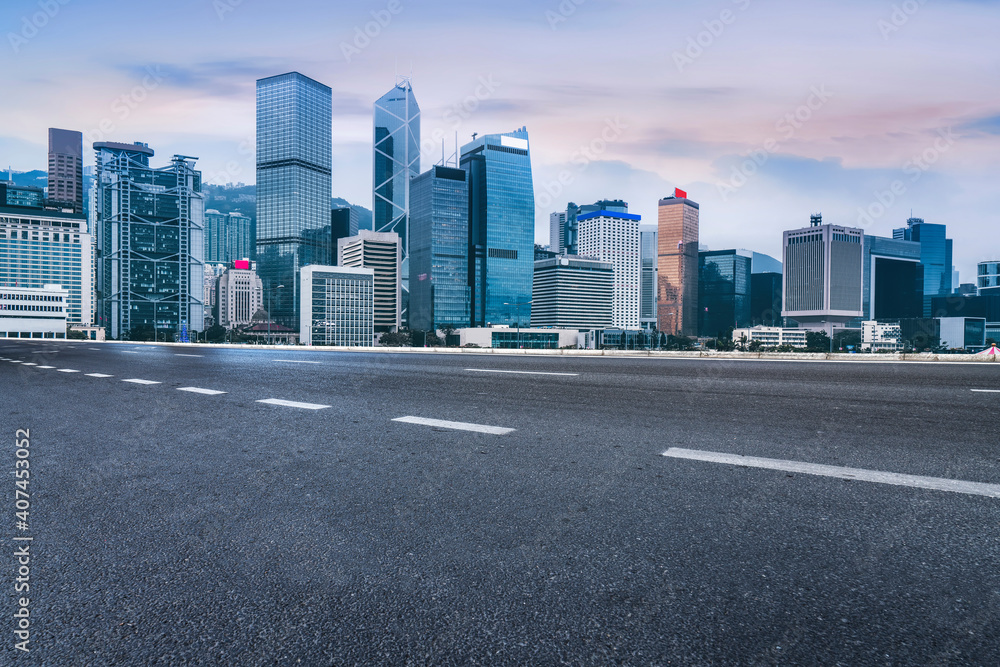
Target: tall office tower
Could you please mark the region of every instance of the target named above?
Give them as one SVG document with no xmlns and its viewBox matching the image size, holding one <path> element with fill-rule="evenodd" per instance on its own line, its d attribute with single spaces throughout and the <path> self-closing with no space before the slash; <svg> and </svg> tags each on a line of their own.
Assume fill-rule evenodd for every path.
<svg viewBox="0 0 1000 667">
<path fill-rule="evenodd" d="M 865 235 L 864 240 L 862 309 L 866 320 L 880 320 L 923 317 L 923 293 L 924 283 L 923 266 L 920 262 L 921 245 L 917 242 Z"/>
<path fill-rule="evenodd" d="M 720 337 L 728 333 L 729 329 L 751 326 L 752 317 L 751 304 L 751 282 L 753 253 L 747 250 L 731 249 L 716 251 L 704 251 L 699 253 L 698 301 L 699 335 L 707 337 Z"/>
<path fill-rule="evenodd" d="M 82 132 L 49 128 L 48 174 L 48 199 L 60 202 L 72 203 L 74 212 L 86 214 L 84 204 Z"/>
<path fill-rule="evenodd" d="M 566 250 L 566 229 L 567 211 L 550 212 L 550 240 L 549 247 L 551 251 L 557 254 L 563 254 Z"/>
<path fill-rule="evenodd" d="M 656 328 L 656 300 L 658 237 L 658 231 L 656 225 L 640 225 L 640 260 L 641 266 L 640 289 L 640 325 L 646 329 Z"/>
<path fill-rule="evenodd" d="M 1000 295 L 1000 261 L 984 261 L 977 264 L 977 288 L 978 294 L 983 296 L 992 295 Z"/>
<path fill-rule="evenodd" d="M 931 299 L 938 296 L 949 296 L 952 292 L 952 268 L 952 240 L 946 238 L 946 226 L 941 224 L 930 224 L 919 218 L 911 218 L 907 220 L 907 227 L 893 229 L 893 239 L 911 241 L 920 243 L 920 262 L 923 266 L 924 275 L 923 294 L 923 317 L 931 317 Z"/>
<path fill-rule="evenodd" d="M 22 196 L 26 188 L 0 185 L 0 286 L 41 290 L 47 285 L 58 285 L 68 292 L 65 304 L 65 317 L 70 324 L 91 325 L 93 316 L 92 291 L 92 247 L 91 236 L 88 232 L 87 217 L 83 214 L 43 208 L 40 191 L 34 188 L 30 197 Z"/>
<path fill-rule="evenodd" d="M 639 230 L 640 216 L 631 214 L 603 210 L 580 215 L 578 219 L 579 231 L 579 255 L 594 258 L 612 264 L 614 271 L 612 320 L 612 326 L 636 330 L 640 325 L 640 239 Z"/>
<path fill-rule="evenodd" d="M 401 325 L 401 241 L 398 235 L 393 232 L 373 232 L 362 229 L 357 236 L 338 239 L 338 267 L 368 268 L 374 270 L 374 329 L 379 332 L 390 332 L 398 330 Z"/>
<path fill-rule="evenodd" d="M 332 178 L 332 93 L 330 88 L 296 72 L 292 72 L 257 80 L 256 190 L 257 194 L 257 251 L 258 271 L 272 304 L 272 320 L 293 329 L 299 326 L 300 291 L 299 282 L 301 268 L 309 264 L 328 264 L 333 252 L 329 233 Z"/>
<path fill-rule="evenodd" d="M 468 173 L 469 203 L 469 282 L 472 297 L 470 313 L 472 326 L 479 327 L 527 322 L 530 317 L 534 254 L 534 199 L 528 135 L 526 126 L 509 133 L 480 136 L 461 148 L 460 167 Z"/>
<path fill-rule="evenodd" d="M 862 317 L 862 295 L 864 235 L 861 229 L 822 224 L 822 215 L 813 215 L 810 227 L 783 232 L 784 266 L 783 315 L 797 321 L 806 328 L 826 329 L 832 332 L 832 327 L 845 325 L 853 319 Z"/>
<path fill-rule="evenodd" d="M 228 329 L 252 324 L 253 316 L 263 307 L 263 287 L 262 282 L 256 272 L 256 263 L 249 260 L 235 260 L 216 280 L 216 304 L 214 312 L 215 323 Z"/>
<path fill-rule="evenodd" d="M 470 290 L 468 278 L 468 187 L 464 170 L 443 166 L 435 166 L 411 181 L 410 238 L 410 284 L 409 325 L 412 330 L 431 331 L 449 325 L 459 328 L 467 327 L 470 321 Z"/>
<path fill-rule="evenodd" d="M 566 255 L 535 261 L 531 322 L 532 327 L 574 328 L 583 330 L 602 329 L 613 326 L 613 301 L 615 269 L 611 263 L 588 257 Z"/>
<path fill-rule="evenodd" d="M 374 143 L 373 178 L 373 231 L 378 232 L 392 232 L 399 236 L 402 253 L 403 287 L 403 321 L 406 321 L 409 284 L 409 245 L 410 181 L 419 174 L 420 160 L 420 110 L 414 96 L 410 79 L 406 77 L 398 77 L 395 86 L 375 102 L 373 118 Z"/>
<path fill-rule="evenodd" d="M 373 347 L 374 343 L 374 270 L 366 268 L 352 268 L 317 265 L 303 267 L 301 274 L 303 292 L 300 327 L 300 342 L 305 345 Z"/>
<path fill-rule="evenodd" d="M 209 263 L 217 263 L 226 264 L 241 259 L 246 259 L 254 257 L 256 250 L 256 240 L 253 235 L 252 218 L 237 212 L 221 213 L 213 208 L 205 211 L 205 241 L 204 262 Z"/>
<path fill-rule="evenodd" d="M 359 215 L 351 206 L 339 206 L 331 209 L 331 239 L 333 252 L 329 264 L 334 266 L 337 261 L 337 241 L 342 238 L 346 238 L 357 236 L 359 231 Z"/>
<path fill-rule="evenodd" d="M 98 265 L 97 285 L 99 325 L 106 327 L 111 338 L 126 338 L 133 332 L 155 330 L 177 336 L 183 342 L 191 331 L 204 331 L 203 257 L 204 253 L 204 205 L 200 172 L 194 169 L 194 158 L 175 155 L 170 165 L 159 169 L 151 168 L 148 162 L 155 152 L 146 145 L 98 142 L 93 145 L 96 153 L 97 187 L 95 204 Z"/>
<path fill-rule="evenodd" d="M 674 195 L 660 200 L 658 205 L 657 322 L 658 329 L 663 333 L 690 336 L 697 336 L 698 318 L 698 303 L 699 220 L 700 206 L 687 198 L 687 192 L 676 189 Z"/>
<path fill-rule="evenodd" d="M 782 264 L 779 260 L 762 253 L 752 252 L 750 292 L 751 310 L 751 326 L 781 327 L 782 323 L 782 277 L 783 269 Z"/>
</svg>

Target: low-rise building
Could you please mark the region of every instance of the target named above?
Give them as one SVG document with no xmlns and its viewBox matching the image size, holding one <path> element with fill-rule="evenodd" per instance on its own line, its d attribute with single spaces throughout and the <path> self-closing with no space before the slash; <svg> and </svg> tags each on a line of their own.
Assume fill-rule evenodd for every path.
<svg viewBox="0 0 1000 667">
<path fill-rule="evenodd" d="M 504 326 L 459 329 L 460 346 L 474 346 L 486 348 L 517 349 L 557 349 L 567 347 L 577 347 L 579 331 L 575 329 L 521 328 L 512 328 Z"/>
<path fill-rule="evenodd" d="M 807 347 L 807 330 L 802 328 L 770 327 L 759 326 L 751 328 L 733 329 L 733 341 L 738 344 L 749 343 L 757 341 L 763 347 L 775 347 L 786 345 L 793 347 Z"/>
<path fill-rule="evenodd" d="M 70 292 L 59 285 L 48 284 L 41 288 L 11 287 L 0 287 L 0 338 L 21 338 L 66 339 Z"/>
<path fill-rule="evenodd" d="M 903 346 L 901 338 L 901 328 L 899 322 L 880 322 L 871 320 L 862 322 L 862 342 L 861 349 L 865 351 L 870 350 L 876 352 L 893 352 L 902 350 Z"/>
<path fill-rule="evenodd" d="M 311 265 L 302 268 L 300 276 L 301 287 L 300 340 L 303 345 L 374 347 L 375 306 L 374 297 L 375 293 L 376 271 L 370 268 L 363 268 Z"/>
</svg>

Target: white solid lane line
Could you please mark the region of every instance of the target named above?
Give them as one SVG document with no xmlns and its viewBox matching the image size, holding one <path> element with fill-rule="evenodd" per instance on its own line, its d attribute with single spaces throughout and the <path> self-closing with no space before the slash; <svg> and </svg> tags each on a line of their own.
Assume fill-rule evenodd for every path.
<svg viewBox="0 0 1000 667">
<path fill-rule="evenodd" d="M 175 356 L 182 357 L 204 357 L 204 355 L 194 354 L 181 354 L 177 353 L 179 354 L 175 354 Z"/>
<path fill-rule="evenodd" d="M 280 359 L 276 359 L 275 362 L 295 363 L 312 364 L 320 364 L 323 362 L 313 361 L 294 360 Z"/>
<path fill-rule="evenodd" d="M 218 395 L 227 393 L 228 392 L 195 387 L 182 387 L 177 390 L 188 392 L 207 395 Z"/>
<path fill-rule="evenodd" d="M 76 373 L 80 372 L 79 370 L 69 369 L 58 369 L 58 372 L 71 373 Z"/>
<path fill-rule="evenodd" d="M 481 369 L 467 368 L 466 371 L 474 372 L 495 373 L 523 374 L 532 375 L 568 376 L 578 376 L 578 373 L 546 372 L 533 372 L 529 371 L 507 370 Z"/>
<path fill-rule="evenodd" d="M 861 469 L 737 455 L 724 453 L 676 448 L 671 448 L 661 454 L 667 457 L 766 469 L 894 485 L 1000 498 L 1000 484 L 992 484 Z"/>
<path fill-rule="evenodd" d="M 990 389 L 971 389 L 972 392 L 983 393 L 1000 393 L 1000 390 Z"/>
<path fill-rule="evenodd" d="M 149 385 L 160 384 L 161 382 L 142 379 L 124 379 L 123 382 L 139 384 L 144 385 Z"/>
<path fill-rule="evenodd" d="M 279 399 L 262 399 L 255 402 L 281 406 L 314 410 L 318 410 L 333 407 L 328 405 L 317 404 L 298 402 Z"/>
<path fill-rule="evenodd" d="M 412 416 L 406 416 L 393 419 L 392 421 L 458 430 L 469 431 L 490 434 L 503 435 L 514 431 L 516 429 L 469 423 L 430 419 Z"/>
</svg>

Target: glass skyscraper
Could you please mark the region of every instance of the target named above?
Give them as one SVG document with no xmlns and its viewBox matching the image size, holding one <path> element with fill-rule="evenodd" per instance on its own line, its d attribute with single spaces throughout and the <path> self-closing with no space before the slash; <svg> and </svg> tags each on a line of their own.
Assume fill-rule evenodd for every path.
<svg viewBox="0 0 1000 667">
<path fill-rule="evenodd" d="M 332 173 L 332 92 L 330 88 L 296 72 L 292 72 L 257 80 L 257 154 L 256 158 L 257 194 L 257 247 L 258 271 L 264 284 L 266 304 L 270 295 L 272 321 L 294 329 L 299 326 L 300 298 L 299 276 L 302 267 L 311 264 L 328 265 L 332 253 L 330 232 Z"/>
<path fill-rule="evenodd" d="M 144 144 L 94 143 L 98 183 L 96 201 L 98 326 L 105 326 L 110 337 L 125 338 L 154 330 L 169 332 L 183 342 L 190 333 L 204 330 L 204 205 L 200 172 L 194 169 L 193 158 L 175 155 L 170 166 L 157 169 L 148 166 L 154 151 Z"/>
<path fill-rule="evenodd" d="M 205 211 L 205 245 L 204 262 L 209 263 L 220 263 L 225 264 L 242 259 L 254 259 L 256 254 L 256 240 L 253 235 L 252 219 L 237 212 L 225 214 L 213 209 Z"/>
<path fill-rule="evenodd" d="M 468 173 L 469 196 L 469 283 L 472 292 L 471 319 L 473 327 L 530 321 L 534 252 L 534 198 L 527 128 L 523 127 L 513 132 L 481 136 L 461 148 L 460 167 Z"/>
<path fill-rule="evenodd" d="M 658 247 L 658 228 L 654 225 L 641 225 L 640 230 L 640 260 L 641 264 L 640 289 L 640 325 L 644 328 L 651 329 L 656 327 L 656 298 Z"/>
<path fill-rule="evenodd" d="M 436 166 L 413 180 L 410 186 L 411 198 L 410 221 L 410 328 L 428 332 L 449 324 L 459 329 L 470 324 L 470 290 L 468 278 L 468 245 L 469 233 L 467 173 L 463 170 L 444 166 Z"/>
<path fill-rule="evenodd" d="M 409 245 L 410 180 L 419 174 L 420 160 L 420 110 L 414 96 L 409 78 L 401 76 L 394 87 L 375 102 L 373 117 L 373 230 L 377 232 L 394 232 L 399 236 L 402 250 L 403 292 L 403 307 L 405 312 L 407 302 L 409 270 Z"/>
<path fill-rule="evenodd" d="M 930 224 L 919 218 L 909 218 L 906 227 L 893 230 L 893 239 L 920 242 L 920 262 L 923 266 L 923 317 L 931 317 L 931 299 L 940 296 L 947 296 L 952 294 L 953 271 L 952 266 L 952 240 L 946 238 L 946 225 Z"/>
<path fill-rule="evenodd" d="M 752 318 L 751 305 L 751 275 L 753 252 L 742 250 L 733 249 L 716 251 L 704 251 L 699 253 L 698 303 L 699 307 L 699 336 L 716 337 L 727 333 L 729 329 L 750 326 Z"/>
</svg>

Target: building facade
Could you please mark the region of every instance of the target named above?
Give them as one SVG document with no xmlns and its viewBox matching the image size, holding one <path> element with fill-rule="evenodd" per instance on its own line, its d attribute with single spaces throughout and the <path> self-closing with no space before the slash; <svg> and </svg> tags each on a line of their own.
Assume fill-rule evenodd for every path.
<svg viewBox="0 0 1000 667">
<path fill-rule="evenodd" d="M 880 320 L 921 317 L 923 313 L 923 291 L 924 285 L 923 266 L 920 261 L 921 246 L 918 242 L 864 235 L 863 280 L 862 291 L 864 316 L 869 320 Z"/>
<path fill-rule="evenodd" d="M 977 290 L 979 295 L 1000 295 L 1000 261 L 987 261 L 978 263 L 977 268 Z"/>
<path fill-rule="evenodd" d="M 480 326 L 526 322 L 530 316 L 530 309 L 534 256 L 534 198 L 528 132 L 523 127 L 513 132 L 481 136 L 461 148 L 460 167 L 466 171 L 469 195 L 469 285 L 471 289 L 470 318 L 473 326 Z"/>
<path fill-rule="evenodd" d="M 581 256 L 591 257 L 612 265 L 614 274 L 612 297 L 612 326 L 627 329 L 636 329 L 640 327 L 640 241 L 639 237 L 640 215 L 607 211 L 599 211 L 580 215 L 577 219 L 579 232 L 579 252 Z"/>
<path fill-rule="evenodd" d="M 864 245 L 864 234 L 861 229 L 822 224 L 821 216 L 813 216 L 811 227 L 783 232 L 784 275 L 783 296 L 783 315 L 804 325 L 819 329 L 845 325 L 853 319 L 862 317 L 862 292 Z"/>
<path fill-rule="evenodd" d="M 351 206 L 339 206 L 331 209 L 331 233 L 332 255 L 329 264 L 334 265 L 337 261 L 337 242 L 342 238 L 347 238 L 357 236 L 360 230 L 358 213 Z"/>
<path fill-rule="evenodd" d="M 194 158 L 175 155 L 169 167 L 151 168 L 148 160 L 155 153 L 144 144 L 94 143 L 97 169 L 96 222 L 98 278 L 97 283 L 99 326 L 104 326 L 112 339 L 124 338 L 140 330 L 164 331 L 184 342 L 192 332 L 204 330 L 204 204 L 200 172 L 194 169 Z"/>
<path fill-rule="evenodd" d="M 447 326 L 462 328 L 470 323 L 471 291 L 468 274 L 469 266 L 468 255 L 469 219 L 467 171 L 444 166 L 436 166 L 414 179 L 410 185 L 411 200 L 410 215 L 410 278 L 409 325 L 412 330 L 431 331 Z"/>
<path fill-rule="evenodd" d="M 531 327 L 551 327 L 571 329 L 599 329 L 613 326 L 613 308 L 615 267 L 611 263 L 588 257 L 564 255 L 535 262 L 531 319 Z"/>
<path fill-rule="evenodd" d="M 330 346 L 369 347 L 374 346 L 374 287 L 375 273 L 372 269 L 311 265 L 303 268 L 301 277 L 303 294 L 300 327 L 300 342 L 305 345 Z"/>
<path fill-rule="evenodd" d="M 699 205 L 687 198 L 686 192 L 675 190 L 674 196 L 661 199 L 658 206 L 657 325 L 661 333 L 697 336 L 698 314 L 699 212 Z"/>
<path fill-rule="evenodd" d="M 84 206 L 83 167 L 83 151 L 82 132 L 52 128 L 48 132 L 48 199 L 72 205 L 73 212 L 83 214 L 87 212 Z"/>
<path fill-rule="evenodd" d="M 209 263 L 218 263 L 227 264 L 240 259 L 254 258 L 256 253 L 256 242 L 252 219 L 238 212 L 222 213 L 214 209 L 207 209 L 205 213 L 205 239 L 204 262 Z"/>
<path fill-rule="evenodd" d="M 874 352 L 894 352 L 903 350 L 901 336 L 901 328 L 899 322 L 880 322 L 872 320 L 867 320 L 862 323 L 862 339 L 861 350 L 866 351 L 870 350 Z"/>
<path fill-rule="evenodd" d="M 363 229 L 356 237 L 338 239 L 338 257 L 337 266 L 343 267 L 368 268 L 374 270 L 374 329 L 379 332 L 389 332 L 398 330 L 401 324 L 401 239 L 393 232 L 373 232 Z"/>
<path fill-rule="evenodd" d="M 299 281 L 301 268 L 310 264 L 328 264 L 333 251 L 329 234 L 332 178 L 332 92 L 329 87 L 296 72 L 292 72 L 257 80 L 256 127 L 257 258 L 259 274 L 272 299 L 272 320 L 292 328 L 299 326 L 300 290 Z"/>
<path fill-rule="evenodd" d="M 748 327 L 752 325 L 751 282 L 753 252 L 733 249 L 716 251 L 703 251 L 699 253 L 698 303 L 699 335 L 706 337 L 721 337 L 728 334 L 730 328 Z"/>
<path fill-rule="evenodd" d="M 67 291 L 65 306 L 65 320 L 71 324 L 88 325 L 93 323 L 93 253 L 92 236 L 88 233 L 87 218 L 83 214 L 46 209 L 40 204 L 29 206 L 0 206 L 0 287 L 42 289 L 47 285 L 58 285 Z"/>
<path fill-rule="evenodd" d="M 946 237 L 946 225 L 930 224 L 919 218 L 908 218 L 906 228 L 893 229 L 893 239 L 920 243 L 920 263 L 923 268 L 923 317 L 931 317 L 931 298 L 945 296 L 952 294 L 953 273 L 952 240 Z"/>
<path fill-rule="evenodd" d="M 787 345 L 797 348 L 803 348 L 807 346 L 807 330 L 800 328 L 790 328 L 757 326 L 750 328 L 734 329 L 732 341 L 742 345 L 752 342 L 759 342 L 761 346 L 767 348 Z"/>
<path fill-rule="evenodd" d="M 640 225 L 640 325 L 645 329 L 656 329 L 657 321 L 656 291 L 657 287 L 658 233 L 656 225 Z"/>
<path fill-rule="evenodd" d="M 0 338 L 27 338 L 66 339 L 69 291 L 58 285 L 45 285 L 39 288 L 0 286 Z"/>
<path fill-rule="evenodd" d="M 217 325 L 230 329 L 250 325 L 255 314 L 263 308 L 263 284 L 256 271 L 256 264 L 248 260 L 236 260 L 216 280 L 214 318 Z"/>
</svg>

